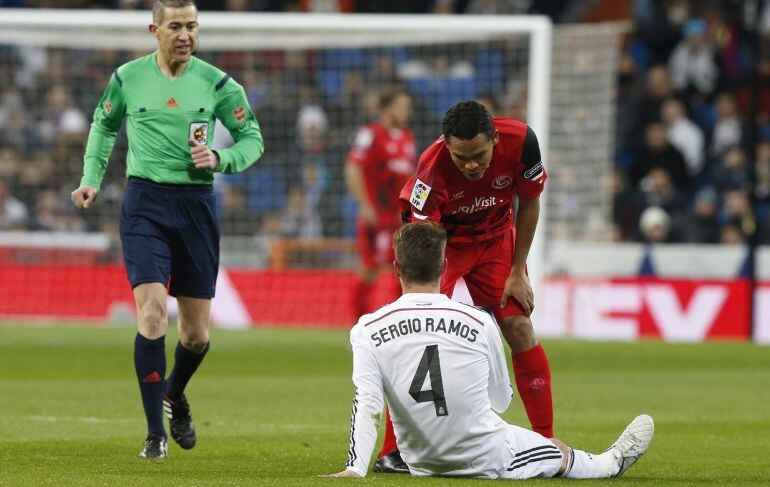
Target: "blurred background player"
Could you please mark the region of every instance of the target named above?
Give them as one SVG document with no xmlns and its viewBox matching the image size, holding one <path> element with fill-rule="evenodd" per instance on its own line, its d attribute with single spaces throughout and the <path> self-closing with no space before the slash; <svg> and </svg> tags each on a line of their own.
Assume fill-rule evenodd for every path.
<svg viewBox="0 0 770 487">
<path fill-rule="evenodd" d="M 516 384 L 533 430 L 548 438 L 553 437 L 553 414 L 550 366 L 544 350 L 535 337 L 530 315 L 534 308 L 534 297 L 526 271 L 526 262 L 539 217 L 539 198 L 547 176 L 542 163 L 539 146 L 534 132 L 524 123 L 513 119 L 493 118 L 483 105 L 475 101 L 463 101 L 446 111 L 443 123 L 443 134 L 420 157 L 416 174 L 402 190 L 400 197 L 405 221 L 432 221 L 444 226 L 449 236 L 446 254 L 448 266 L 441 282 L 441 292 L 451 297 L 457 280 L 463 278 L 475 305 L 491 309 L 511 350 Z M 392 427 L 388 426 L 381 456 L 375 468 L 382 471 L 403 471 Z M 513 215 L 513 204 L 519 199 L 515 221 Z"/>
<path fill-rule="evenodd" d="M 114 73 L 95 111 L 84 159 L 83 176 L 79 187 L 70 196 L 78 208 L 89 208 L 97 196 L 117 134 L 125 117 L 130 151 L 126 163 L 127 182 L 119 226 L 126 269 L 136 302 L 138 325 L 134 349 L 135 366 L 148 426 L 148 435 L 139 457 L 162 458 L 167 456 L 167 435 L 163 422 L 164 408 L 169 418 L 172 437 L 184 449 L 195 447 L 196 435 L 184 389 L 208 351 L 211 300 L 214 296 L 219 262 L 219 229 L 212 186 L 215 172 L 230 173 L 243 171 L 261 157 L 264 145 L 257 121 L 250 110 L 243 88 L 222 71 L 193 56 L 197 46 L 198 11 L 194 0 L 155 0 L 150 30 L 157 40 L 158 50 L 121 66 Z M 168 321 L 167 294 L 177 297 L 179 308 L 179 342 L 176 347 L 174 368 L 166 381 L 165 337 Z M 236 142 L 232 147 L 215 152 L 210 149 L 215 119 L 221 120 Z"/>
<path fill-rule="evenodd" d="M 415 148 L 414 137 L 408 125 L 412 109 L 411 97 L 402 88 L 392 88 L 382 93 L 379 98 L 379 119 L 359 129 L 347 158 L 345 174 L 348 190 L 358 203 L 357 229 L 359 254 L 361 262 L 361 278 L 354 292 L 354 307 L 357 317 L 372 310 L 371 295 L 382 269 L 388 270 L 393 258 L 392 235 L 401 224 L 398 193 L 414 172 L 415 164 Z M 398 284 L 394 278 L 392 285 L 394 298 L 399 295 Z"/>
<path fill-rule="evenodd" d="M 346 468 L 332 477 L 362 477 L 366 475 L 375 444 L 380 414 L 386 397 L 389 404 L 402 453 L 411 474 L 419 476 L 456 476 L 492 479 L 522 479 L 540 477 L 597 478 L 620 476 L 644 454 L 652 440 L 654 425 L 651 416 L 641 415 L 632 421 L 614 444 L 602 454 L 594 455 L 568 447 L 562 442 L 505 422 L 493 411 L 504 412 L 510 404 L 512 393 L 503 347 L 495 321 L 488 313 L 451 300 L 440 292 L 440 279 L 447 266 L 445 251 L 447 236 L 441 227 L 428 223 L 409 223 L 400 228 L 394 236 L 395 255 L 394 270 L 401 283 L 403 294 L 398 300 L 370 314 L 362 316 L 350 332 L 350 340 L 353 351 L 353 379 L 356 389 L 351 419 L 350 446 Z"/>
</svg>

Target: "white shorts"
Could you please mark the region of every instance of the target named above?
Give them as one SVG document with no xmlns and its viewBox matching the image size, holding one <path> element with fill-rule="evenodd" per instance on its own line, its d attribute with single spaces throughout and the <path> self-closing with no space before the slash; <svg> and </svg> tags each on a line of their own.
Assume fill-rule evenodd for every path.
<svg viewBox="0 0 770 487">
<path fill-rule="evenodd" d="M 535 432 L 513 425 L 508 424 L 506 431 L 506 454 L 512 460 L 502 475 L 501 479 L 525 479 L 539 477 L 555 477 L 561 465 L 563 456 L 560 450 L 547 438 Z"/>
</svg>

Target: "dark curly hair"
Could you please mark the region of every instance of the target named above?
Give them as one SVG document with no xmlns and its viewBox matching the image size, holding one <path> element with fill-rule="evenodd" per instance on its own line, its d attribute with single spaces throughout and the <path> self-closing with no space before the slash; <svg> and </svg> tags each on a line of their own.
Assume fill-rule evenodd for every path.
<svg viewBox="0 0 770 487">
<path fill-rule="evenodd" d="M 485 134 L 490 140 L 494 133 L 494 127 L 492 117 L 488 110 L 479 102 L 471 100 L 467 100 L 458 103 L 451 107 L 445 114 L 442 127 L 444 136 L 448 140 L 450 136 L 465 140 L 472 139 L 481 133 Z"/>
</svg>

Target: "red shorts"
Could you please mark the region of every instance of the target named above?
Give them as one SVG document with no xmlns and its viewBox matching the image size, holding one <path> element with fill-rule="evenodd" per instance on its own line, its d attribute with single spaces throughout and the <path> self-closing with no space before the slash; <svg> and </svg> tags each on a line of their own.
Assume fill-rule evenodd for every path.
<svg viewBox="0 0 770 487">
<path fill-rule="evenodd" d="M 508 316 L 525 314 L 518 301 L 513 298 L 509 298 L 505 307 L 501 308 L 500 303 L 505 284 L 511 270 L 515 243 L 512 230 L 496 238 L 480 242 L 460 243 L 449 243 L 446 248 L 447 268 L 441 280 L 441 292 L 451 298 L 456 282 L 463 277 L 475 305 L 490 309 L 498 320 Z"/>
<path fill-rule="evenodd" d="M 398 228 L 386 227 L 376 227 L 366 226 L 359 222 L 357 226 L 357 235 L 359 254 L 363 267 L 367 269 L 376 268 L 386 265 L 391 265 L 395 257 L 392 242 L 392 236 Z"/>
</svg>

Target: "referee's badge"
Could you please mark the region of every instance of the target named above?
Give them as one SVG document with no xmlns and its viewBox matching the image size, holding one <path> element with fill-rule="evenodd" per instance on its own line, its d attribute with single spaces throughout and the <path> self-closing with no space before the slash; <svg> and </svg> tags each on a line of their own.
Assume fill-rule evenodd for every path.
<svg viewBox="0 0 770 487">
<path fill-rule="evenodd" d="M 194 140 L 201 144 L 206 145 L 208 141 L 209 122 L 191 122 L 189 129 L 189 138 Z"/>
</svg>

